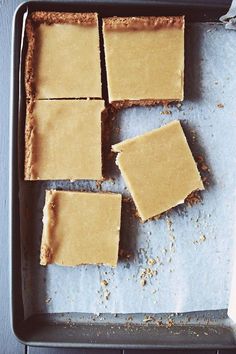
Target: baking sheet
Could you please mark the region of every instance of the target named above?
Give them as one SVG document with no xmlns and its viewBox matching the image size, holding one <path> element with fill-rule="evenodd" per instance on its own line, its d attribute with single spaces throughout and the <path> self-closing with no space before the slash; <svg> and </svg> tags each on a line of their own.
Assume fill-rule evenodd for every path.
<svg viewBox="0 0 236 354">
<path fill-rule="evenodd" d="M 115 270 L 105 266 L 84 266 L 69 268 L 52 265 L 45 267 L 39 266 L 39 255 L 42 227 L 42 211 L 44 200 L 45 189 L 52 188 L 71 190 L 83 189 L 122 192 L 124 197 L 130 196 L 117 169 L 110 160 L 110 180 L 103 182 L 100 187 L 93 181 L 20 182 L 21 213 L 23 296 L 26 317 L 32 314 L 45 312 L 130 313 L 147 313 L 178 312 L 219 309 L 228 307 L 235 232 L 236 152 L 236 106 L 235 95 L 236 79 L 234 74 L 236 65 L 235 45 L 236 31 L 226 31 L 221 24 L 204 24 L 190 24 L 186 31 L 186 69 L 185 100 L 181 106 L 140 108 L 123 109 L 112 121 L 112 129 L 110 143 L 116 143 L 126 138 L 132 137 L 158 127 L 175 119 L 180 119 L 194 156 L 203 156 L 211 172 L 207 175 L 208 185 L 202 194 L 202 201 L 192 207 L 180 206 L 164 215 L 161 219 L 149 221 L 143 224 L 133 215 L 133 206 L 128 202 L 123 202 L 121 237 L 120 248 L 132 256 L 128 259 L 120 259 L 118 266 Z M 109 283 L 106 287 L 100 285 L 104 279 Z M 150 259 L 156 259 L 155 265 L 150 265 Z M 146 282 L 144 286 L 141 280 L 145 278 Z"/>
</svg>

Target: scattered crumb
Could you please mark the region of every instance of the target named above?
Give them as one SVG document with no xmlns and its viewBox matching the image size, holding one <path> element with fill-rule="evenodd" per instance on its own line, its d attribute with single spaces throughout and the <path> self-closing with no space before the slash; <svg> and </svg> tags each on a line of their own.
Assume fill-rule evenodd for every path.
<svg viewBox="0 0 236 354">
<path fill-rule="evenodd" d="M 144 287 L 146 284 L 147 283 L 146 279 L 141 279 L 140 281 L 140 285 Z"/>
<path fill-rule="evenodd" d="M 160 112 L 161 115 L 171 115 L 172 113 L 173 112 L 168 109 L 166 109 Z"/>
<path fill-rule="evenodd" d="M 187 206 L 192 206 L 202 201 L 202 199 L 199 191 L 193 191 L 185 200 L 185 202 L 189 205 Z"/>
<path fill-rule="evenodd" d="M 119 252 L 119 257 L 122 259 L 128 260 L 132 257 L 132 253 L 129 251 L 122 249 L 120 249 Z"/>
<path fill-rule="evenodd" d="M 105 299 L 108 300 L 110 296 L 110 292 L 106 289 L 104 292 L 104 294 L 103 294 Z"/>
<path fill-rule="evenodd" d="M 148 259 L 148 263 L 151 267 L 152 266 L 156 264 L 156 260 L 152 258 Z"/>
<path fill-rule="evenodd" d="M 156 320 L 155 323 L 157 326 L 163 326 L 163 322 L 160 320 Z"/>
<path fill-rule="evenodd" d="M 149 268 L 144 268 L 146 269 L 142 269 L 140 275 L 141 280 L 140 281 L 141 286 L 145 286 L 147 284 L 147 280 L 158 274 L 157 270 Z"/>
<path fill-rule="evenodd" d="M 191 138 L 192 138 L 192 142 L 196 142 L 197 138 L 197 135 L 195 130 L 190 130 Z"/>
<path fill-rule="evenodd" d="M 200 242 L 204 242 L 206 240 L 206 236 L 202 234 L 201 236 L 200 234 L 200 239 L 199 237 Z"/>
<path fill-rule="evenodd" d="M 197 157 L 196 155 L 196 159 L 199 169 L 204 172 L 210 172 L 210 170 L 204 159 L 202 155 L 198 155 Z"/>
<path fill-rule="evenodd" d="M 102 184 L 103 181 L 96 181 L 96 187 L 99 189 L 97 190 L 101 190 Z"/>
<path fill-rule="evenodd" d="M 224 104 L 220 103 L 219 104 L 218 102 L 217 107 L 221 109 L 224 108 Z"/>
<path fill-rule="evenodd" d="M 101 283 L 100 281 L 101 286 L 107 286 L 108 285 L 108 281 L 104 279 L 105 280 L 101 280 Z"/>
<path fill-rule="evenodd" d="M 174 321 L 172 319 L 168 319 L 167 323 L 166 324 L 166 328 L 170 328 L 174 326 Z"/>
<path fill-rule="evenodd" d="M 144 316 L 143 322 L 147 323 L 150 322 L 154 322 L 155 320 L 156 319 L 152 316 L 146 316 L 148 315 Z"/>
<path fill-rule="evenodd" d="M 117 127 L 114 129 L 116 134 L 119 134 L 120 133 L 120 129 L 121 128 Z"/>
<path fill-rule="evenodd" d="M 201 234 L 199 238 L 199 240 L 194 240 L 193 243 L 196 244 L 200 244 L 206 241 L 206 236 L 202 234 Z"/>
<path fill-rule="evenodd" d="M 52 300 L 52 298 L 50 297 L 46 299 L 45 302 L 47 304 L 51 302 Z"/>
<path fill-rule="evenodd" d="M 169 251 L 173 253 L 175 253 L 175 238 L 173 226 L 173 223 L 167 214 L 166 218 L 166 222 L 169 236 L 169 242 L 170 240 L 169 247 Z"/>
</svg>

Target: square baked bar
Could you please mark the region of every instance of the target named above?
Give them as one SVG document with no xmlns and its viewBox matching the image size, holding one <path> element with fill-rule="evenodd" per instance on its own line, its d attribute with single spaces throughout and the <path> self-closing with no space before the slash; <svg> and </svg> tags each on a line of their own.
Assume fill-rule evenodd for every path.
<svg viewBox="0 0 236 354">
<path fill-rule="evenodd" d="M 160 214 L 179 204 L 183 203 L 185 198 L 193 191 L 205 189 L 185 136 L 183 130 L 179 121 L 174 121 L 158 129 L 153 130 L 141 136 L 126 140 L 122 142 L 112 146 L 113 151 L 119 153 L 116 161 L 121 171 L 121 173 L 136 205 L 139 215 L 143 221 Z"/>
<path fill-rule="evenodd" d="M 104 193 L 69 192 L 65 191 L 47 190 L 44 209 L 43 224 L 43 233 L 42 237 L 40 261 L 41 265 L 46 265 L 52 263 L 67 266 L 74 266 L 82 264 L 104 264 L 112 266 L 116 266 L 118 258 L 119 236 L 121 212 L 121 194 Z"/>
<path fill-rule="evenodd" d="M 28 104 L 26 117 L 25 140 L 25 180 L 44 180 L 67 179 L 71 180 L 82 179 L 87 179 L 102 180 L 102 174 L 101 128 L 102 120 L 101 116 L 104 109 L 104 101 L 100 100 L 37 100 Z"/>
<path fill-rule="evenodd" d="M 109 100 L 115 107 L 135 105 L 148 105 L 160 102 L 182 101 L 184 96 L 184 16 L 177 16 L 175 17 L 128 17 L 124 18 L 118 17 L 105 18 L 103 21 L 104 44 L 108 84 Z"/>
<path fill-rule="evenodd" d="M 26 29 L 28 48 L 26 57 L 25 74 L 25 85 L 27 98 L 47 99 L 50 98 L 79 98 L 88 97 L 101 98 L 101 79 L 100 56 L 98 18 L 96 13 L 74 13 L 52 12 L 32 12 L 27 19 Z"/>
</svg>

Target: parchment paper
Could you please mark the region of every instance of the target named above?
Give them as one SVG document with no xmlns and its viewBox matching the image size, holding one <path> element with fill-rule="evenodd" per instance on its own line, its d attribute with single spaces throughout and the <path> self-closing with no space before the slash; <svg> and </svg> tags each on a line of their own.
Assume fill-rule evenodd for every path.
<svg viewBox="0 0 236 354">
<path fill-rule="evenodd" d="M 123 202 L 121 237 L 120 247 L 133 256 L 129 259 L 120 259 L 117 268 L 113 269 L 103 266 L 83 266 L 70 268 L 53 265 L 43 267 L 39 265 L 39 257 L 42 226 L 42 213 L 45 189 L 50 188 L 73 190 L 99 190 L 94 181 L 21 183 L 21 222 L 23 263 L 22 268 L 24 289 L 23 293 L 26 318 L 31 314 L 43 312 L 138 313 L 178 312 L 219 309 L 228 307 L 235 233 L 236 191 L 236 106 L 235 94 L 236 80 L 235 74 L 236 62 L 235 48 L 236 38 L 236 31 L 226 31 L 221 24 L 193 24 L 186 29 L 185 99 L 181 106 L 172 106 L 167 109 L 160 106 L 148 108 L 132 108 L 121 111 L 112 123 L 111 143 L 116 143 L 128 137 L 132 137 L 158 127 L 175 119 L 180 119 L 194 156 L 202 155 L 211 172 L 207 176 L 209 183 L 202 194 L 202 202 L 190 207 L 180 206 L 169 212 L 160 219 L 142 224 L 132 214 L 132 207 L 129 203 Z M 112 167 L 109 174 L 115 179 L 102 183 L 101 190 L 118 191 L 125 196 L 130 196 L 117 168 Z M 107 287 L 101 286 L 100 282 L 105 279 L 108 283 Z M 146 273 L 146 285 L 139 283 Z M 156 260 L 155 265 L 149 265 L 150 258 Z"/>
<path fill-rule="evenodd" d="M 220 17 L 220 20 L 225 24 L 225 28 L 227 29 L 236 30 L 236 0 L 233 0 L 230 8 L 228 12 L 224 15 Z"/>
</svg>

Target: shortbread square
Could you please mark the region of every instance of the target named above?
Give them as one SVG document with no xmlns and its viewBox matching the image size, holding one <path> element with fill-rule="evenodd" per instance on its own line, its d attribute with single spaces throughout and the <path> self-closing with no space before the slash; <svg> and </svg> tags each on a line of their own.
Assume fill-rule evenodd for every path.
<svg viewBox="0 0 236 354">
<path fill-rule="evenodd" d="M 179 204 L 183 203 L 185 198 L 193 191 L 204 189 L 203 183 L 180 123 L 179 121 L 174 121 L 162 127 L 149 132 L 141 136 L 126 140 L 122 142 L 112 146 L 113 151 L 119 153 L 116 160 L 126 184 L 133 198 L 139 214 L 143 221 L 160 214 Z"/>
<path fill-rule="evenodd" d="M 25 137 L 25 180 L 68 180 L 87 179 L 102 180 L 101 120 L 102 111 L 104 110 L 104 101 L 100 100 L 38 100 L 27 105 Z"/>
<path fill-rule="evenodd" d="M 44 209 L 43 224 L 43 233 L 42 237 L 40 261 L 41 265 L 45 265 L 53 263 L 64 266 L 74 266 L 84 264 L 105 264 L 115 267 L 117 263 L 119 243 L 119 236 L 121 212 L 121 195 L 110 193 L 94 193 L 63 191 L 47 190 Z"/>
<path fill-rule="evenodd" d="M 118 17 L 104 18 L 103 23 L 104 44 L 106 63 L 109 98 L 110 102 L 115 106 L 146 105 L 154 104 L 163 101 L 179 101 L 183 100 L 184 94 L 184 16 L 156 17 Z"/>
</svg>

